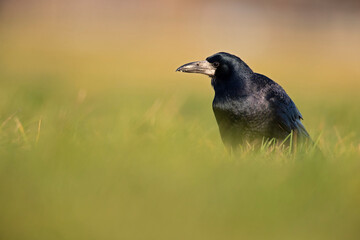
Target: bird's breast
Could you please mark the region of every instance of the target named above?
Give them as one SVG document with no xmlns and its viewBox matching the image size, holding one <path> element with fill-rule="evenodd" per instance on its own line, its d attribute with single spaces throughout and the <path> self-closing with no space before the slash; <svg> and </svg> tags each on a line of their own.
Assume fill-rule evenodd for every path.
<svg viewBox="0 0 360 240">
<path fill-rule="evenodd" d="M 261 130 L 267 127 L 266 124 L 271 116 L 270 111 L 268 107 L 268 103 L 257 98 L 253 96 L 247 96 L 234 99 L 230 98 L 221 98 L 219 99 L 215 97 L 213 103 L 213 110 L 216 118 L 219 125 L 224 125 L 224 127 L 232 127 L 236 126 L 243 129 L 247 129 L 255 130 L 253 129 Z"/>
</svg>

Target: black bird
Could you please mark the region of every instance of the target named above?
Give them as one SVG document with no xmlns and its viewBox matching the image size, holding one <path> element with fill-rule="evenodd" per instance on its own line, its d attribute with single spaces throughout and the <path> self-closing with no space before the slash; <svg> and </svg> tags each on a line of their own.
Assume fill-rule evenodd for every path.
<svg viewBox="0 0 360 240">
<path fill-rule="evenodd" d="M 220 52 L 209 57 L 204 61 L 191 62 L 180 67 L 175 71 L 191 73 L 199 73 L 207 75 L 211 77 L 211 83 L 215 91 L 215 96 L 212 104 L 214 113 L 219 127 L 221 137 L 225 145 L 229 147 L 236 148 L 240 145 L 247 142 L 254 143 L 274 139 L 281 143 L 293 132 L 294 140 L 303 140 L 310 139 L 309 135 L 301 121 L 302 116 L 292 100 L 281 86 L 266 76 L 253 72 L 249 66 L 237 56 L 224 52 Z"/>
</svg>

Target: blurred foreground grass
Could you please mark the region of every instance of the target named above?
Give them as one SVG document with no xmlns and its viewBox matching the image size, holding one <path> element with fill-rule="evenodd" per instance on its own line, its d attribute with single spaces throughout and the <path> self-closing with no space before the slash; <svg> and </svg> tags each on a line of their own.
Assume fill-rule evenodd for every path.
<svg viewBox="0 0 360 240">
<path fill-rule="evenodd" d="M 360 235 L 360 177 L 359 112 L 349 96 L 344 96 L 341 103 L 332 102 L 321 97 L 297 100 L 305 118 L 305 124 L 315 139 L 321 134 L 319 146 L 324 152 L 325 158 L 300 153 L 293 157 L 283 153 L 261 153 L 246 150 L 230 157 L 222 146 L 211 108 L 211 90 L 205 92 L 179 85 L 166 91 L 137 87 L 116 88 L 92 91 L 77 88 L 61 81 L 55 81 L 51 76 L 10 83 L 11 79 L 4 80 L 0 89 L 1 102 L 0 109 L 1 122 L 0 137 L 0 239 L 350 239 L 358 239 Z M 174 73 L 174 79 L 182 78 Z"/>
</svg>

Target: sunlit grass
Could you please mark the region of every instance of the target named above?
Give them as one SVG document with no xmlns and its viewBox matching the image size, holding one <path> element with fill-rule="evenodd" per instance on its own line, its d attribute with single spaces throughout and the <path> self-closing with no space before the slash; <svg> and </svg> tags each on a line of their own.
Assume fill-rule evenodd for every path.
<svg viewBox="0 0 360 240">
<path fill-rule="evenodd" d="M 123 89 L 106 89 L 90 92 L 44 79 L 30 83 L 18 82 L 11 87 L 4 82 L 2 88 L 0 143 L 0 183 L 1 199 L 0 232 L 3 239 L 240 239 L 357 239 L 359 222 L 360 178 L 358 173 L 360 166 L 359 126 L 355 124 L 349 125 L 348 117 L 359 119 L 359 113 L 350 105 L 345 109 L 346 105 L 323 108 L 324 100 L 320 97 L 317 103 L 302 101 L 300 108 L 306 109 L 306 125 L 323 154 L 301 151 L 290 153 L 288 149 L 277 148 L 266 142 L 260 150 L 249 145 L 230 155 L 222 145 L 211 107 L 211 92 L 207 93 L 181 88 L 160 92 L 154 89 L 136 87 Z M 349 115 L 338 115 L 349 110 Z"/>
<path fill-rule="evenodd" d="M 73 21 L 63 25 L 49 24 L 40 18 L 37 24 L 19 19 L 2 23 L 0 68 L 0 239 L 167 239 L 292 239 L 359 239 L 360 211 L 360 119 L 358 91 L 360 75 L 358 65 L 358 33 L 349 28 L 350 40 L 346 43 L 334 41 L 333 31 L 313 29 L 310 35 L 307 29 L 289 28 L 262 25 L 262 29 L 272 29 L 267 39 L 258 38 L 257 27 L 247 29 L 231 22 L 229 29 L 224 29 L 218 18 L 203 19 L 203 24 L 210 28 L 199 34 L 200 25 L 187 30 L 190 17 L 183 15 L 185 25 L 156 22 L 156 26 L 141 25 L 141 21 L 124 29 L 117 26 L 128 21 L 113 22 L 114 29 L 97 29 L 89 32 L 81 32 L 82 24 L 73 29 Z M 304 124 L 318 148 L 292 149 L 265 139 L 259 148 L 247 143 L 232 154 L 223 146 L 211 106 L 213 95 L 209 79 L 202 76 L 177 74 L 173 71 L 180 65 L 229 48 L 242 57 L 254 70 L 265 74 L 280 83 L 294 100 L 304 117 Z M 223 38 L 235 28 L 240 30 L 233 38 Z M 217 40 L 211 30 L 222 33 Z M 323 44 L 329 37 L 333 42 Z"/>
</svg>

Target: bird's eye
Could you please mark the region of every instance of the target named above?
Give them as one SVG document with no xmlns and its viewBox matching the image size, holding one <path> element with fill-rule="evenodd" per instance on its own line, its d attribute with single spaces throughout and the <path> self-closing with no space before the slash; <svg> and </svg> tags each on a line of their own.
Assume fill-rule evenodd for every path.
<svg viewBox="0 0 360 240">
<path fill-rule="evenodd" d="M 219 65 L 219 62 L 214 62 L 213 65 L 216 69 Z"/>
</svg>

